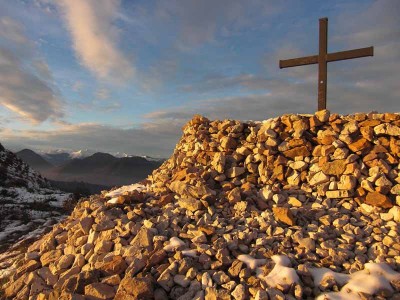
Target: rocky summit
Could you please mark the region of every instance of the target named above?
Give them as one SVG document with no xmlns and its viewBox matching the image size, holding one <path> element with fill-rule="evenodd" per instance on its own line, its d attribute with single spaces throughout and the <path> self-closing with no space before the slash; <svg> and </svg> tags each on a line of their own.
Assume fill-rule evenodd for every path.
<svg viewBox="0 0 400 300">
<path fill-rule="evenodd" d="M 399 238 L 400 206 L 400 176 L 399 171 L 400 137 L 400 114 L 361 113 L 343 116 L 324 110 L 312 115 L 285 115 L 261 122 L 213 121 L 197 115 L 183 127 L 183 135 L 170 158 L 145 181 L 81 200 L 69 217 L 28 248 L 26 252 L 3 270 L 3 297 L 9 299 L 232 299 L 400 299 L 400 243 Z"/>
</svg>

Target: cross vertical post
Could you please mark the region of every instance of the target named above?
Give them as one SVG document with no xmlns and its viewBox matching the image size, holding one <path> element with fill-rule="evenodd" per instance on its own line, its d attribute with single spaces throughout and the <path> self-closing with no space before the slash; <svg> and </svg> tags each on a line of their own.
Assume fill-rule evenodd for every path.
<svg viewBox="0 0 400 300">
<path fill-rule="evenodd" d="M 319 47 L 318 64 L 319 68 L 318 73 L 318 110 L 326 109 L 327 87 L 327 50 L 328 20 L 327 18 L 323 18 L 319 20 Z"/>
</svg>

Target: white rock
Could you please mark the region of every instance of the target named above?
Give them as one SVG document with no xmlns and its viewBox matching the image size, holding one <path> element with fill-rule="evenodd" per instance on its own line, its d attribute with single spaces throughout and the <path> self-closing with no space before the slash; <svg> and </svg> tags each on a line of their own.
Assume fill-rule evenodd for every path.
<svg viewBox="0 0 400 300">
<path fill-rule="evenodd" d="M 296 161 L 288 165 L 293 169 L 296 170 L 301 171 L 305 170 L 308 166 L 308 164 L 306 162 L 302 161 Z"/>
<path fill-rule="evenodd" d="M 232 295 L 235 300 L 246 300 L 247 298 L 246 294 L 246 290 L 243 284 L 238 284 L 233 291 L 231 295 Z"/>
<path fill-rule="evenodd" d="M 380 134 L 384 134 L 392 136 L 400 136 L 400 128 L 397 126 L 388 123 L 384 123 L 374 127 L 374 130 L 375 134 L 379 135 Z"/>
<path fill-rule="evenodd" d="M 208 274 L 210 273 L 204 272 L 201 279 L 202 288 L 203 290 L 208 287 L 212 287 L 213 285 L 212 279 L 210 275 Z"/>
<path fill-rule="evenodd" d="M 185 288 L 189 285 L 191 281 L 183 275 L 178 274 L 176 275 L 175 275 L 173 280 L 174 280 L 175 283 Z"/>
<path fill-rule="evenodd" d="M 400 207 L 398 206 L 394 206 L 389 210 L 388 214 L 389 213 L 392 215 L 395 222 L 400 222 Z"/>
<path fill-rule="evenodd" d="M 274 194 L 268 187 L 265 187 L 259 191 L 259 195 L 262 199 L 266 201 L 271 200 Z"/>
<path fill-rule="evenodd" d="M 329 182 L 330 179 L 329 176 L 328 176 L 321 171 L 319 172 L 317 172 L 309 181 L 310 186 L 311 185 L 317 185 L 322 183 Z"/>
</svg>

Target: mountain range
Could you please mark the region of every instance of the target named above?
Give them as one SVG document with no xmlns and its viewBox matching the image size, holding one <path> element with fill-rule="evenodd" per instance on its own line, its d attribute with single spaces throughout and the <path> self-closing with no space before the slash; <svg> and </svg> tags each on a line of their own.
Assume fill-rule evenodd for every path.
<svg viewBox="0 0 400 300">
<path fill-rule="evenodd" d="M 83 182 L 104 187 L 118 186 L 142 180 L 148 176 L 151 172 L 162 164 L 163 160 L 146 157 L 135 156 L 117 157 L 107 153 L 97 152 L 91 155 L 85 157 L 83 151 L 75 152 L 70 154 L 61 152 L 39 154 L 29 149 L 25 149 L 16 153 L 17 156 L 45 177 L 51 180 L 61 182 Z"/>
</svg>

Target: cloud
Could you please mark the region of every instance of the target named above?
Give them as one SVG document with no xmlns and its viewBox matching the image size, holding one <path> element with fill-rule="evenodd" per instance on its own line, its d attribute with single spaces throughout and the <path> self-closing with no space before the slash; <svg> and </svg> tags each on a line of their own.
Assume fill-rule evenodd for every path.
<svg viewBox="0 0 400 300">
<path fill-rule="evenodd" d="M 178 69 L 178 63 L 175 59 L 171 59 L 165 58 L 167 59 L 162 59 L 158 60 L 155 64 L 149 67 L 148 70 L 141 72 L 141 76 L 137 78 L 138 85 L 143 91 L 148 92 L 152 92 L 159 91 L 163 87 L 163 83 L 168 80 L 175 77 L 177 73 Z"/>
<path fill-rule="evenodd" d="M 186 85 L 181 88 L 182 91 L 187 92 L 194 93 L 192 92 L 202 93 L 227 89 L 238 88 L 245 88 L 251 90 L 266 90 L 271 82 L 269 79 L 257 76 L 253 74 L 242 74 L 235 76 L 226 76 L 219 74 L 209 74 L 200 81 L 189 85 Z"/>
<path fill-rule="evenodd" d="M 107 112 L 111 112 L 119 110 L 122 107 L 120 103 L 116 101 L 110 102 L 105 102 L 94 100 L 93 101 L 87 102 L 80 102 L 76 103 L 77 107 L 82 110 L 87 111 L 94 112 L 92 111 Z"/>
<path fill-rule="evenodd" d="M 96 91 L 96 98 L 99 99 L 104 100 L 109 98 L 110 96 L 110 90 L 106 88 L 101 88 Z"/>
<path fill-rule="evenodd" d="M 24 30 L 22 25 L 11 18 L 6 16 L 4 16 L 0 18 L 0 35 L 1 37 L 10 41 L 17 44 L 29 44 L 29 40 L 27 38 L 24 33 Z"/>
<path fill-rule="evenodd" d="M 241 29 L 250 27 L 255 24 L 259 27 L 263 27 L 268 20 L 267 16 L 277 12 L 282 5 L 276 1 L 258 0 L 251 0 L 247 1 L 237 0 L 221 0 L 217 1 L 211 0 L 204 0 L 200 1 L 194 0 L 162 0 L 157 3 L 153 16 L 165 24 L 172 23 L 178 26 L 175 29 L 178 35 L 177 45 L 179 49 L 184 50 L 203 45 L 205 43 L 214 42 L 216 36 L 228 36 L 237 34 Z"/>
<path fill-rule="evenodd" d="M 119 34 L 118 29 L 113 22 L 117 15 L 120 3 L 120 0 L 60 0 L 59 2 L 67 27 L 70 32 L 76 54 L 83 65 L 88 69 L 96 76 L 101 79 L 105 79 L 119 83 L 124 82 L 131 78 L 134 72 L 132 64 L 117 46 L 118 36 Z"/>
<path fill-rule="evenodd" d="M 44 131 L 26 130 L 26 131 L 6 129 L 2 131 L 2 143 L 7 147 L 17 150 L 23 147 L 27 147 L 35 150 L 46 149 L 65 149 L 69 150 L 84 149 L 90 149 L 107 152 L 122 152 L 139 155 L 146 155 L 166 157 L 170 155 L 171 151 L 178 140 L 181 125 L 173 122 L 168 122 L 168 124 L 161 122 L 146 123 L 139 127 L 123 128 L 92 123 L 84 123 L 72 125 L 65 125 L 53 130 Z"/>
<path fill-rule="evenodd" d="M 63 104 L 53 83 L 52 76 L 47 64 L 36 52 L 35 45 L 25 36 L 23 25 L 8 17 L 2 17 L 0 20 L 0 42 L 2 39 L 6 43 L 0 43 L 0 103 L 8 109 L 19 115 L 23 121 L 37 124 L 49 119 L 54 120 L 63 117 Z"/>
<path fill-rule="evenodd" d="M 290 80 L 283 78 L 263 81 L 262 84 L 268 91 L 260 94 L 250 93 L 245 95 L 208 98 L 195 101 L 188 101 L 188 104 L 168 109 L 155 111 L 145 115 L 145 117 L 165 122 L 171 120 L 183 124 L 189 120 L 195 114 L 201 114 L 211 119 L 263 120 L 284 114 L 296 113 L 303 114 L 311 114 L 315 112 L 317 108 L 317 97 L 316 93 L 317 85 L 315 81 L 299 81 L 297 84 Z M 329 86 L 328 109 L 341 114 L 350 114 L 356 112 L 381 111 L 398 111 L 398 105 L 399 93 L 398 89 L 388 90 L 384 91 L 373 82 L 367 81 L 366 82 L 360 81 L 358 85 L 347 85 L 340 82 L 334 82 Z M 384 86 L 386 88 L 396 83 L 390 81 L 389 84 Z"/>
<path fill-rule="evenodd" d="M 82 90 L 85 86 L 85 85 L 82 81 L 78 80 L 77 80 L 72 84 L 71 88 L 74 92 L 78 92 Z"/>
</svg>

